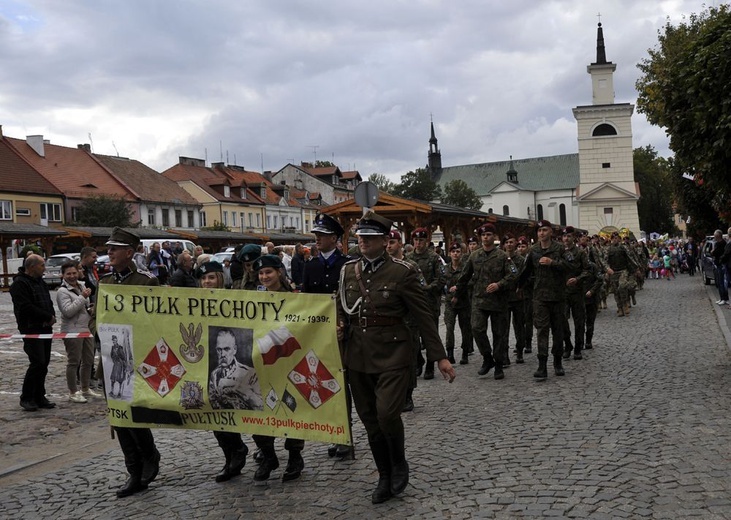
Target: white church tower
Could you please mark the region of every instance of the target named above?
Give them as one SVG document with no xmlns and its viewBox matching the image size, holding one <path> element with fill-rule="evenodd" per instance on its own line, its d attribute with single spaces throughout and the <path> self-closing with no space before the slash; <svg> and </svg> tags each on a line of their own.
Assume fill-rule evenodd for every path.
<svg viewBox="0 0 731 520">
<path fill-rule="evenodd" d="M 637 204 L 639 197 L 639 188 L 634 179 L 631 117 L 635 106 L 629 103 L 615 103 L 613 75 L 617 65 L 606 60 L 602 26 L 599 22 L 597 34 L 597 60 L 586 68 L 592 79 L 592 105 L 575 107 L 572 112 L 577 121 L 580 179 L 577 201 L 579 208 L 579 226 L 593 235 L 605 226 L 626 227 L 639 238 L 639 222 Z"/>
</svg>

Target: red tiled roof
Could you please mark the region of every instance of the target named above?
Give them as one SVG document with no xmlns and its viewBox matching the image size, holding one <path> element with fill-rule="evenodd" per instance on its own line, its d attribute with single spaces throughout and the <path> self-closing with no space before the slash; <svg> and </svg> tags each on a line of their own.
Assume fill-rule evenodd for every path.
<svg viewBox="0 0 731 520">
<path fill-rule="evenodd" d="M 234 179 L 230 179 L 219 174 L 206 167 L 187 164 L 178 164 L 163 172 L 164 176 L 174 181 L 192 181 L 207 193 L 217 200 L 224 202 L 236 202 L 254 204 L 263 204 L 263 202 L 253 190 L 247 188 L 247 199 L 241 199 L 239 189 L 235 189 L 231 190 L 231 196 L 227 198 L 223 194 L 212 188 L 212 186 L 218 186 L 228 184 L 235 188 L 239 188 L 246 185 L 243 181 L 238 181 Z"/>
<path fill-rule="evenodd" d="M 178 203 L 188 205 L 199 206 L 198 202 L 186 191 L 175 182 L 165 177 L 156 171 L 138 161 L 124 158 L 93 154 L 94 158 L 107 168 L 117 177 L 135 192 L 136 192 L 141 200 L 160 203 Z"/>
<path fill-rule="evenodd" d="M 15 150 L 7 141 L 7 139 L 0 136 L 0 180 L 1 178 L 0 189 L 3 192 L 30 193 L 34 194 L 63 195 L 60 191 L 37 171 L 25 160 Z"/>
<path fill-rule="evenodd" d="M 343 171 L 341 172 L 343 181 L 344 180 L 359 179 L 362 179 L 358 171 L 354 170 L 355 171 Z"/>
<path fill-rule="evenodd" d="M 340 172 L 337 166 L 333 166 L 331 167 L 320 167 L 316 168 L 302 167 L 302 169 L 314 176 L 331 176 Z"/>
<path fill-rule="evenodd" d="M 36 170 L 66 196 L 70 198 L 85 198 L 102 195 L 122 197 L 126 200 L 136 200 L 136 194 L 127 189 L 101 166 L 84 150 L 44 143 L 45 157 L 40 157 L 32 147 L 24 140 L 12 138 L 6 138 L 16 151 L 26 159 L 31 165 Z"/>
<path fill-rule="evenodd" d="M 258 172 L 247 171 L 240 168 L 217 167 L 210 170 L 219 175 L 225 176 L 231 179 L 243 181 L 256 195 L 260 197 L 260 191 L 259 187 L 263 184 L 267 186 L 265 203 L 271 205 L 278 205 L 282 196 L 277 195 L 272 188 L 274 186 L 272 182 L 268 180 L 265 176 Z"/>
</svg>

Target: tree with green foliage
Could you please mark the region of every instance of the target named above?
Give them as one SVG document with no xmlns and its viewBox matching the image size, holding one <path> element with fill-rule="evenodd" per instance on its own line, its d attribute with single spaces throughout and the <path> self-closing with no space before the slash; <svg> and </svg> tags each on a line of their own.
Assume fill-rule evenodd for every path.
<svg viewBox="0 0 731 520">
<path fill-rule="evenodd" d="M 374 173 L 369 176 L 367 180 L 377 186 L 379 190 L 388 193 L 392 193 L 396 185 L 385 176 L 384 174 Z"/>
<path fill-rule="evenodd" d="M 133 211 L 127 202 L 120 196 L 99 195 L 85 199 L 78 209 L 78 217 L 75 223 L 80 226 L 99 227 L 134 227 L 133 220 Z"/>
<path fill-rule="evenodd" d="M 691 173 L 700 189 L 712 192 L 700 198 L 710 202 L 724 220 L 731 220 L 731 176 L 727 175 L 731 167 L 731 71 L 728 57 L 731 53 L 731 10 L 727 4 L 716 7 L 710 7 L 699 14 L 693 14 L 675 26 L 668 21 L 658 35 L 659 47 L 649 50 L 649 57 L 637 65 L 643 74 L 635 84 L 639 94 L 637 105 L 638 111 L 644 114 L 652 124 L 664 127 L 670 138 L 670 147 L 674 152 L 678 173 Z"/>
<path fill-rule="evenodd" d="M 480 210 L 482 206 L 482 201 L 473 188 L 470 187 L 466 182 L 461 179 L 456 179 L 447 183 L 444 187 L 444 197 L 442 200 L 443 203 L 473 210 Z"/>
<path fill-rule="evenodd" d="M 661 234 L 674 232 L 673 209 L 673 196 L 674 186 L 670 176 L 670 170 L 668 162 L 665 158 L 659 157 L 657 151 L 649 145 L 643 148 L 636 148 L 633 152 L 634 176 L 640 187 L 641 198 L 638 203 L 638 209 L 640 228 L 648 233 L 653 232 Z"/>
<path fill-rule="evenodd" d="M 670 178 L 672 182 L 675 199 L 676 211 L 687 223 L 687 236 L 693 236 L 699 240 L 710 234 L 716 229 L 725 229 L 725 225 L 721 222 L 718 211 L 714 207 L 719 203 L 713 199 L 718 196 L 711 190 L 705 189 L 701 180 L 684 177 L 682 168 L 671 158 L 668 162 L 671 173 Z"/>
<path fill-rule="evenodd" d="M 441 199 L 442 195 L 440 186 L 432 179 L 427 169 L 419 168 L 414 171 L 410 171 L 401 177 L 401 182 L 395 186 L 393 194 L 400 197 L 425 201 L 431 201 L 435 199 Z"/>
<path fill-rule="evenodd" d="M 214 221 L 214 224 L 210 226 L 200 228 L 203 230 L 210 231 L 226 231 L 226 232 L 230 231 L 230 228 L 221 222 L 217 221 Z"/>
<path fill-rule="evenodd" d="M 325 161 L 317 160 L 315 164 L 316 169 L 317 168 L 334 167 L 335 167 L 335 163 L 334 165 L 331 161 Z"/>
</svg>

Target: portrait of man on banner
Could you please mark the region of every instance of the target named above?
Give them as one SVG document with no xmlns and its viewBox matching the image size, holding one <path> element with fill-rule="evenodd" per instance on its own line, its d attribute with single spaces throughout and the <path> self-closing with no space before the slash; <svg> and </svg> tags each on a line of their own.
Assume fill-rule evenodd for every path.
<svg viewBox="0 0 731 520">
<path fill-rule="evenodd" d="M 127 401 L 131 401 L 133 396 L 134 376 L 134 359 L 131 344 L 132 327 L 125 325 L 102 325 L 97 329 L 100 339 L 103 363 L 103 371 L 106 379 L 105 386 L 109 398 Z"/>
<path fill-rule="evenodd" d="M 209 366 L 210 374 L 208 390 L 211 407 L 215 409 L 258 410 L 263 410 L 263 400 L 260 388 L 259 379 L 252 360 L 253 330 L 244 328 L 208 326 L 209 344 Z"/>
</svg>

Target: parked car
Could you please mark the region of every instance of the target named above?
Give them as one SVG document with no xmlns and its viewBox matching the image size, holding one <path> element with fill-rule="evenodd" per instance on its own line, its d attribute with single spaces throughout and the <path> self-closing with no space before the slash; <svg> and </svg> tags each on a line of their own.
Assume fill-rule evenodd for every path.
<svg viewBox="0 0 731 520">
<path fill-rule="evenodd" d="M 712 254 L 713 246 L 713 236 L 708 236 L 700 255 L 700 269 L 705 285 L 710 285 L 715 283 L 714 262 Z"/>
<path fill-rule="evenodd" d="M 61 266 L 69 260 L 74 260 L 78 261 L 80 257 L 79 253 L 62 253 L 64 254 L 51 255 L 46 261 L 46 271 L 44 274 L 44 281 L 49 287 L 54 288 L 60 286 L 62 281 Z"/>
<path fill-rule="evenodd" d="M 234 255 L 234 251 L 227 251 L 225 252 L 220 252 L 213 255 L 212 256 L 210 260 L 218 263 L 223 264 L 225 260 L 229 260 L 230 261 L 232 256 Z"/>
<path fill-rule="evenodd" d="M 103 276 L 103 275 L 108 273 L 112 270 L 111 266 L 109 262 L 109 255 L 102 255 L 97 257 L 96 266 L 97 264 L 97 269 L 99 277 Z"/>
</svg>

